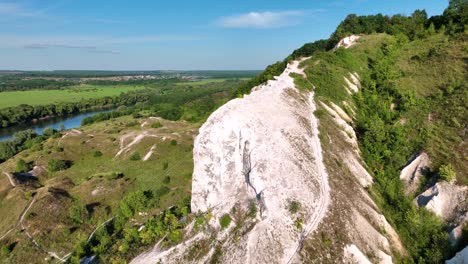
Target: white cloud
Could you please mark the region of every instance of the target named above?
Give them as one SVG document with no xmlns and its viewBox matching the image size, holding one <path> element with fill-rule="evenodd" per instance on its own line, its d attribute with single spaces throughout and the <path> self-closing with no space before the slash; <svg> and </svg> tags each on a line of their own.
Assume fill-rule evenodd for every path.
<svg viewBox="0 0 468 264">
<path fill-rule="evenodd" d="M 190 41 L 196 39 L 195 37 L 186 35 L 155 35 L 133 36 L 125 36 L 117 37 L 101 35 L 102 36 L 90 35 L 52 35 L 48 36 L 44 35 L 0 35 L 0 47 L 13 48 L 21 47 L 22 48 L 51 48 L 53 47 L 58 48 L 81 49 L 95 49 L 101 46 L 129 44 L 142 44 L 166 42 L 173 42 Z"/>
<path fill-rule="evenodd" d="M 75 49 L 95 50 L 97 48 L 94 46 L 81 46 L 65 44 L 40 44 L 35 43 L 31 44 L 26 44 L 22 47 L 28 49 L 39 49 L 56 48 Z"/>
<path fill-rule="evenodd" d="M 132 44 L 144 44 L 166 42 L 177 42 L 194 40 L 195 38 L 191 36 L 179 35 L 157 35 L 135 36 L 124 36 L 120 37 L 106 36 L 66 35 L 59 36 L 11 35 L 0 35 L 0 48 L 19 48 L 33 50 L 60 49 L 71 49 L 85 52 L 107 54 L 120 54 L 121 52 L 115 48 L 123 45 Z"/>
<path fill-rule="evenodd" d="M 217 24 L 222 27 L 229 28 L 273 28 L 289 26 L 297 24 L 300 22 L 298 18 L 304 15 L 304 11 L 297 11 L 293 10 L 291 11 L 287 11 L 273 12 L 269 11 L 263 12 L 252 12 L 244 14 L 234 15 L 220 18 Z"/>
<path fill-rule="evenodd" d="M 120 54 L 120 51 L 114 50 L 105 49 L 101 49 L 95 46 L 83 46 L 64 44 L 27 44 L 23 46 L 23 48 L 28 49 L 51 49 L 55 48 L 64 49 L 73 49 L 82 50 L 93 53 L 110 54 Z"/>
<path fill-rule="evenodd" d="M 95 53 L 110 54 L 112 54 L 116 55 L 121 53 L 120 51 L 116 50 L 109 50 L 95 49 L 92 49 L 88 50 L 88 52 Z"/>
<path fill-rule="evenodd" d="M 43 16 L 44 14 L 43 10 L 39 10 L 37 11 L 31 10 L 20 5 L 15 3 L 0 3 L 0 16 L 7 17 L 36 17 Z"/>
</svg>

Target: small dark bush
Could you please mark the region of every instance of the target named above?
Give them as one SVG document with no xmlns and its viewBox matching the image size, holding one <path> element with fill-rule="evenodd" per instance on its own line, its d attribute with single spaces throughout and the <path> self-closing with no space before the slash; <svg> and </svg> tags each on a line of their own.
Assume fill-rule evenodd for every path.
<svg viewBox="0 0 468 264">
<path fill-rule="evenodd" d="M 155 122 L 157 123 L 154 123 L 150 126 L 153 128 L 161 128 L 163 125 L 159 122 Z"/>
<path fill-rule="evenodd" d="M 295 214 L 296 213 L 300 210 L 301 206 L 300 202 L 293 200 L 291 201 L 290 201 L 288 209 L 291 214 Z"/>
<path fill-rule="evenodd" d="M 171 180 L 170 176 L 166 176 L 163 180 L 164 185 L 165 184 L 169 184 Z"/>
<path fill-rule="evenodd" d="M 54 172 L 65 170 L 72 166 L 72 162 L 68 160 L 59 160 L 53 159 L 48 161 L 47 167 L 49 171 Z"/>
<path fill-rule="evenodd" d="M 141 157 L 139 153 L 137 152 L 136 152 L 130 156 L 130 160 L 135 161 L 141 160 Z"/>
</svg>

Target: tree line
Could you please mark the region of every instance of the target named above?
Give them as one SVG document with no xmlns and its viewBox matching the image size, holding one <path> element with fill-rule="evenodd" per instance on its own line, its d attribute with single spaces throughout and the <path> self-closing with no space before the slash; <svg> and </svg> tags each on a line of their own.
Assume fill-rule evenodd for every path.
<svg viewBox="0 0 468 264">
<path fill-rule="evenodd" d="M 182 119 L 191 122 L 198 122 L 203 120 L 218 107 L 222 105 L 227 100 L 228 95 L 232 93 L 232 88 L 238 85 L 239 81 L 232 81 L 207 84 L 196 88 L 189 86 L 174 86 L 161 88 L 158 93 L 152 93 L 149 97 L 147 103 L 125 108 L 120 108 L 115 111 L 100 113 L 86 118 L 82 120 L 81 125 L 87 125 L 127 115 L 131 115 L 135 118 L 141 117 L 140 111 L 144 110 L 149 116 L 158 116 L 168 120 L 176 121 Z"/>
<path fill-rule="evenodd" d="M 76 85 L 76 82 L 71 80 L 60 80 L 38 79 L 20 79 L 14 78 L 8 77 L 10 78 L 4 78 L 0 83 L 0 92 L 11 91 L 22 91 L 36 89 L 49 90 L 53 90 L 62 89 L 71 86 Z"/>
</svg>

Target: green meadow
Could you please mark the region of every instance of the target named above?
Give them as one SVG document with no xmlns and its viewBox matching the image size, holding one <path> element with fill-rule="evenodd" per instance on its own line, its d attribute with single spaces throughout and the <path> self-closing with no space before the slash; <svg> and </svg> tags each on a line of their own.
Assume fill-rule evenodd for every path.
<svg viewBox="0 0 468 264">
<path fill-rule="evenodd" d="M 4 92 L 0 93 L 0 108 L 14 107 L 22 104 L 35 105 L 46 105 L 67 102 L 75 102 L 88 99 L 117 96 L 123 93 L 136 90 L 144 89 L 144 86 L 122 85 L 115 86 L 91 85 L 85 85 L 73 86 L 73 87 L 61 90 L 41 90 L 19 91 Z"/>
</svg>

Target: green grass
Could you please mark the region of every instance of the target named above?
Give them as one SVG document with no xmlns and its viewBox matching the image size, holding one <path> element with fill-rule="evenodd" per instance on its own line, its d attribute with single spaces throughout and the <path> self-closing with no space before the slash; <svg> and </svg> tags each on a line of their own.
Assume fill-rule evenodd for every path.
<svg viewBox="0 0 468 264">
<path fill-rule="evenodd" d="M 420 151 L 426 151 L 431 159 L 432 165 L 431 171 L 436 172 L 440 165 L 450 164 L 457 175 L 457 184 L 467 184 L 467 167 L 466 158 L 468 154 L 463 144 L 464 130 L 468 121 L 466 107 L 468 96 L 466 85 L 466 64 L 467 52 L 466 35 L 451 39 L 442 34 L 429 35 L 425 38 L 411 41 L 403 36 L 392 36 L 384 34 L 373 34 L 361 38 L 356 45 L 348 49 L 340 49 L 334 52 L 319 52 L 302 64 L 309 66 L 305 69 L 308 79 L 295 75 L 295 82 L 303 89 L 311 89 L 314 85 L 317 100 L 332 101 L 345 109 L 342 100 L 357 106 L 355 128 L 357 133 L 362 156 L 374 177 L 375 183 L 369 191 L 390 223 L 396 228 L 409 254 L 407 261 L 414 261 L 420 258 L 426 258 L 437 263 L 450 256 L 452 250 L 447 243 L 448 235 L 444 230 L 445 224 L 433 214 L 423 208 L 416 208 L 412 201 L 413 197 L 405 197 L 403 190 L 403 185 L 399 178 L 400 170 L 412 155 Z M 345 92 L 343 76 L 355 71 L 360 75 L 362 85 L 359 93 L 350 96 Z"/>
<path fill-rule="evenodd" d="M 64 255 L 74 249 L 77 244 L 88 236 L 96 226 L 115 215 L 120 202 L 126 194 L 135 191 L 149 190 L 161 192 L 162 188 L 167 191 L 162 196 L 155 207 L 150 209 L 148 217 L 174 205 L 179 204 L 190 197 L 193 165 L 192 154 L 193 138 L 200 124 L 153 119 L 136 119 L 130 116 L 125 116 L 82 127 L 83 134 L 62 138 L 51 138 L 43 143 L 42 149 L 26 150 L 0 165 L 0 171 L 14 171 L 18 159 L 23 159 L 27 162 L 34 161 L 36 165 L 46 166 L 51 159 L 69 160 L 73 162 L 72 166 L 66 170 L 48 173 L 40 178 L 40 183 L 45 187 L 35 189 L 37 200 L 29 212 L 25 222 L 30 233 L 34 233 L 35 239 L 46 248 Z M 8 179 L 1 174 L 0 183 L 0 215 L 5 215 L 0 221 L 0 235 L 7 231 L 16 221 L 27 204 L 26 194 L 31 189 L 21 187 L 10 189 Z M 27 250 L 23 250 L 29 242 L 15 231 L 5 238 L 9 241 L 18 241 L 17 250 L 13 250 L 10 257 L 11 262 L 22 260 L 37 251 L 34 247 Z M 131 150 L 119 156 L 115 156 L 120 148 L 120 137 L 133 133 L 140 134 L 144 130 L 161 137 L 149 137 L 134 145 Z M 78 205 L 85 206 L 93 206 L 93 210 L 81 223 L 73 222 L 68 209 Z M 156 151 L 146 162 L 142 159 L 154 145 Z M 50 193 L 51 187 L 60 191 L 64 190 L 68 195 Z M 132 153 L 140 153 L 142 160 L 131 160 Z M 139 124 L 145 121 L 149 122 L 143 129 Z M 144 221 L 147 217 L 136 215 L 137 219 Z M 158 121 L 163 127 L 152 128 Z M 177 145 L 171 144 L 171 139 L 177 139 Z M 103 155 L 94 155 L 98 151 Z"/>
<path fill-rule="evenodd" d="M 240 78 L 228 78 L 204 79 L 199 79 L 195 81 L 179 82 L 178 81 L 177 85 L 184 85 L 198 86 L 205 85 L 211 83 L 218 83 L 227 81 L 232 80 L 240 80 L 245 81 L 250 79 L 252 79 L 247 77 L 244 77 Z"/>
<path fill-rule="evenodd" d="M 48 105 L 56 103 L 69 102 L 77 102 L 84 99 L 88 99 L 117 96 L 123 93 L 136 90 L 144 89 L 144 86 L 133 86 L 129 85 L 109 86 L 87 85 L 82 85 L 78 86 L 74 86 L 63 90 L 42 90 L 20 91 L 4 92 L 0 93 L 0 108 L 14 107 L 22 104 L 35 105 Z"/>
</svg>

